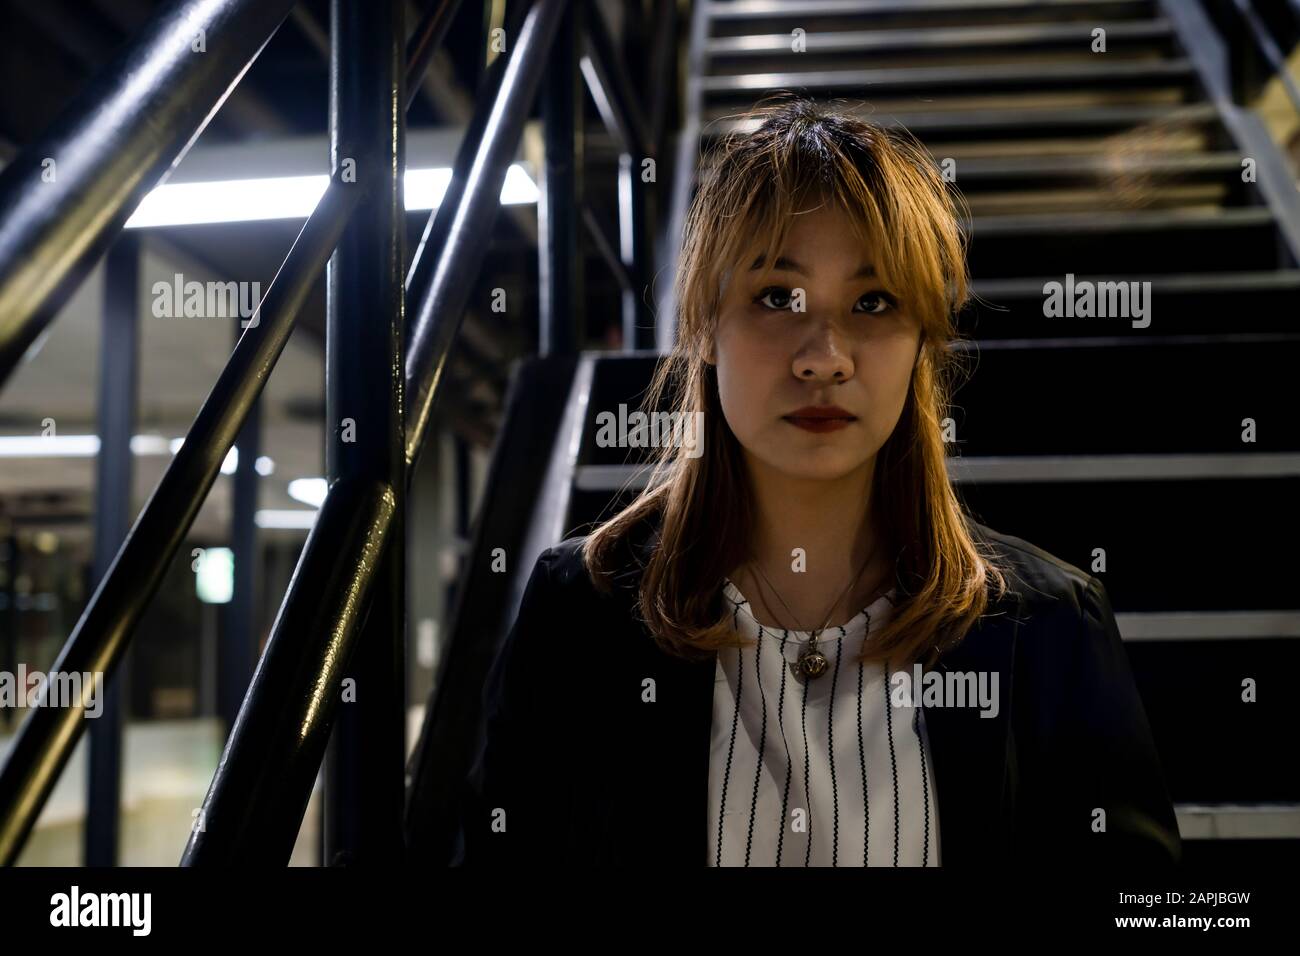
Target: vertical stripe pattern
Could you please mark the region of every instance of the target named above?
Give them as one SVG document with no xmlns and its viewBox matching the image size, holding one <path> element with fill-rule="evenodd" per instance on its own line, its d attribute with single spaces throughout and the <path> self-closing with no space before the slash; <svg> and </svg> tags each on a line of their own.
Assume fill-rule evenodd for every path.
<svg viewBox="0 0 1300 956">
<path fill-rule="evenodd" d="M 792 668 L 808 641 L 808 633 L 762 627 L 753 616 L 748 602 L 730 580 L 723 587 L 736 631 L 757 644 L 744 648 L 727 648 L 719 653 L 715 676 L 709 775 L 709 866 L 940 866 L 939 831 L 932 764 L 928 754 L 924 712 L 918 705 L 891 705 L 887 673 L 881 665 L 860 665 L 855 658 L 865 639 L 889 619 L 895 591 L 882 596 L 841 627 L 830 627 L 818 641 L 830 664 L 829 671 L 813 681 L 800 681 Z"/>
</svg>

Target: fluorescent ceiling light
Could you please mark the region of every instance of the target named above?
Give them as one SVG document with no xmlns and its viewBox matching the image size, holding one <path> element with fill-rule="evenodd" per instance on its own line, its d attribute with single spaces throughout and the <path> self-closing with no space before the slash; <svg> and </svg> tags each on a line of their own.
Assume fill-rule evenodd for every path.
<svg viewBox="0 0 1300 956">
<path fill-rule="evenodd" d="M 94 457 L 100 452 L 101 439 L 96 435 L 19 435 L 15 436 L 0 436 L 0 458 L 33 458 Z M 138 456 L 158 456 L 175 453 L 185 443 L 183 438 L 168 439 L 163 436 L 152 434 L 138 434 L 131 438 L 131 451 Z M 221 474 L 234 474 L 238 464 L 238 448 L 233 446 L 222 461 Z M 268 476 L 274 472 L 274 461 L 266 456 L 260 456 L 254 464 L 259 475 Z"/>
<path fill-rule="evenodd" d="M 0 457 L 17 458 L 93 457 L 99 453 L 101 441 L 98 435 L 19 435 L 15 436 L 0 436 Z M 143 456 L 168 454 L 168 440 L 162 436 L 146 434 L 132 436 L 131 449 L 134 454 Z"/>
<path fill-rule="evenodd" d="M 302 478 L 293 480 L 288 483 L 288 493 L 292 498 L 315 508 L 322 507 L 328 491 L 328 483 L 326 478 Z"/>
<path fill-rule="evenodd" d="M 255 522 L 258 527 L 273 529 L 309 529 L 313 527 L 318 511 L 303 509 L 263 509 L 255 512 Z"/>
<path fill-rule="evenodd" d="M 405 208 L 409 211 L 429 210 L 437 207 L 441 202 L 450 184 L 453 169 L 445 168 L 408 169 L 404 178 Z M 537 186 L 520 165 L 512 164 L 507 170 L 499 198 L 502 204 L 536 204 L 540 195 Z"/>
<path fill-rule="evenodd" d="M 229 222 L 305 217 L 315 208 L 328 183 L 328 175 L 316 175 L 168 184 L 157 187 L 147 194 L 125 225 L 129 228 L 170 225 Z"/>
<path fill-rule="evenodd" d="M 130 445 L 132 452 L 137 455 L 165 455 L 169 453 L 169 441 L 164 436 L 149 434 L 139 434 L 132 437 Z"/>
<path fill-rule="evenodd" d="M 149 192 L 126 223 L 126 228 L 298 218 L 306 218 L 315 208 L 328 185 L 329 176 L 317 175 L 242 179 L 189 183 L 164 184 Z M 452 168 L 407 169 L 404 180 L 406 210 L 413 211 L 434 209 L 441 201 L 451 180 Z M 512 164 L 507 171 L 500 196 L 502 204 L 537 203 L 538 187 L 519 164 Z"/>
<path fill-rule="evenodd" d="M 206 603 L 217 604 L 229 603 L 233 595 L 233 576 L 234 564 L 233 551 L 226 547 L 211 547 L 202 549 L 196 563 L 196 593 L 200 600 Z"/>
<path fill-rule="evenodd" d="M 92 457 L 98 453 L 101 439 L 96 435 L 69 435 L 29 436 L 0 436 L 0 457 L 26 457 L 39 458 L 62 457 Z"/>
</svg>

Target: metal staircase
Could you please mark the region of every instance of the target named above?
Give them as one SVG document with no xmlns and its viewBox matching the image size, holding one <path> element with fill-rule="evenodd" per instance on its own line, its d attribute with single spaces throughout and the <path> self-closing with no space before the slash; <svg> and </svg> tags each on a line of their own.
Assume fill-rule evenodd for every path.
<svg viewBox="0 0 1300 956">
<path fill-rule="evenodd" d="M 1178 809 L 1187 862 L 1272 860 L 1300 845 L 1300 766 L 1289 756 L 1286 729 L 1297 723 L 1285 676 L 1300 664 L 1299 561 L 1281 545 L 1300 538 L 1300 436 L 1289 379 L 1300 347 L 1300 198 L 1264 128 L 1229 98 L 1218 36 L 1193 2 L 1170 0 L 735 0 L 695 4 L 672 224 L 663 246 L 673 251 L 692 191 L 697 155 L 719 136 L 745 128 L 744 109 L 772 88 L 850 99 L 876 123 L 905 125 L 950 167 L 970 207 L 970 262 L 978 301 L 959 318 L 979 370 L 955 397 L 952 474 L 979 519 L 1092 571 L 1095 547 L 1107 552 L 1104 574 Z M 533 361 L 516 382 L 511 411 L 536 425 L 502 436 L 475 547 L 505 546 L 514 557 L 514 579 L 485 574 L 466 583 L 453 625 L 453 649 L 429 713 L 407 809 L 411 847 L 450 856 L 455 837 L 438 823 L 463 749 L 465 692 L 493 656 L 483 633 L 503 637 L 527 572 L 540 550 L 614 512 L 648 476 L 641 458 L 595 444 L 596 414 L 641 405 L 658 353 Z M 1150 324 L 1119 318 L 1046 318 L 1045 284 L 1076 280 L 1150 282 Z M 517 463 L 540 442 L 548 449 L 545 468 L 521 469 Z M 660 307 L 659 345 L 671 343 L 672 302 Z M 1242 703 L 1242 681 L 1258 684 L 1258 702 Z M 1244 418 L 1257 423 L 1254 443 L 1242 442 Z M 517 503 L 537 495 L 538 509 L 520 516 Z M 1098 27 L 1105 31 L 1106 52 L 1093 52 Z"/>
</svg>

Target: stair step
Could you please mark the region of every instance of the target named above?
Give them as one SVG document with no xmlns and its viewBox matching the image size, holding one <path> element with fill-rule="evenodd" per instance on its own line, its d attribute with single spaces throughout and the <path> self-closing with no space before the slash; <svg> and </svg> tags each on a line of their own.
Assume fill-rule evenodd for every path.
<svg viewBox="0 0 1300 956">
<path fill-rule="evenodd" d="M 1111 156 L 1129 153 L 1139 150 L 1146 155 L 1197 154 L 1213 151 L 1220 146 L 1218 135 L 1194 128 L 1163 131 L 1135 131 L 1131 133 L 1108 136 L 1023 139 L 1004 139 L 988 141 L 923 141 L 938 163 L 951 158 L 959 164 L 968 160 L 1031 156 L 1045 157 L 1062 156 Z"/>
<path fill-rule="evenodd" d="M 1191 480 L 1263 478 L 1300 478 L 1300 453 L 1250 453 L 1241 455 L 1026 455 L 950 457 L 947 462 L 947 470 L 952 482 L 959 484 L 1033 484 L 1068 482 Z M 579 466 L 575 475 L 575 489 L 582 491 L 620 492 L 626 490 L 643 490 L 649 483 L 654 466 L 647 463 L 591 464 Z"/>
<path fill-rule="evenodd" d="M 1043 62 L 1084 61 L 1099 56 L 1093 49 L 1095 28 L 1105 29 L 1106 47 L 1104 54 L 1108 60 L 1169 57 L 1176 54 L 1172 26 L 1163 20 L 1103 23 L 1036 24 L 812 33 L 802 37 L 802 47 L 797 49 L 791 33 L 719 37 L 708 42 L 703 67 L 706 74 L 721 75 L 763 71 L 848 69 L 875 67 L 903 68 L 907 66 Z"/>
<path fill-rule="evenodd" d="M 1068 20 L 1152 19 L 1155 6 L 1148 0 L 936 0 L 799 0 L 795 2 L 774 2 L 770 0 L 731 0 L 727 2 L 709 2 L 705 12 L 713 35 L 749 34 L 770 32 L 787 34 L 796 27 L 805 29 L 808 33 L 858 29 L 868 25 L 889 24 L 899 26 L 937 27 L 1009 22 L 1056 22 Z"/>
<path fill-rule="evenodd" d="M 1179 804 L 1208 804 L 1256 802 L 1300 803 L 1300 776 L 1296 761 L 1278 760 L 1278 728 L 1295 726 L 1300 717 L 1295 696 L 1285 693 L 1278 678 L 1300 664 L 1300 641 L 1293 639 L 1124 643 L 1125 649 L 1142 700 L 1172 799 Z M 1184 828 L 1185 814 L 1179 814 L 1184 839 L 1204 839 L 1217 832 L 1224 837 L 1292 836 L 1296 820 L 1293 812 L 1283 811 L 1270 819 L 1261 808 L 1254 817 L 1201 819 L 1189 830 Z M 1242 702 L 1242 681 L 1250 676 L 1261 685 L 1258 702 Z M 1210 741 L 1232 741 L 1231 746 L 1206 748 Z"/>
<path fill-rule="evenodd" d="M 1126 642 L 1176 641 L 1225 641 L 1263 639 L 1300 639 L 1300 610 L 1264 610 L 1256 611 L 1140 613 L 1117 613 L 1116 618 L 1122 636 Z"/>
<path fill-rule="evenodd" d="M 1046 455 L 1227 455 L 1246 469 L 1267 464 L 1260 453 L 1300 453 L 1300 425 L 1288 411 L 1294 403 L 1290 380 L 1297 342 L 1251 341 L 1135 341 L 1124 347 L 978 348 L 978 373 L 955 390 L 953 415 L 961 456 Z M 1255 443 L 1241 442 L 1243 418 L 1254 418 L 1257 424 Z M 1131 326 L 1124 319 L 1120 334 Z"/>
<path fill-rule="evenodd" d="M 1268 839 L 1300 839 L 1300 803 L 1252 804 L 1188 804 L 1175 805 L 1180 835 L 1183 840 Z"/>
<path fill-rule="evenodd" d="M 944 53 L 976 47 L 1002 51 L 1011 46 L 1066 45 L 1082 44 L 1088 49 L 1093 39 L 1092 31 L 1098 27 L 1105 29 L 1107 40 L 1169 38 L 1172 34 L 1172 25 L 1164 19 L 1109 24 L 1057 23 L 813 33 L 806 34 L 803 52 L 793 53 L 790 33 L 759 34 L 714 38 L 706 43 L 706 53 L 710 61 L 726 57 L 745 59 L 777 54 L 799 57 L 828 53 L 890 53 L 909 50 L 938 50 Z"/>
<path fill-rule="evenodd" d="M 1024 156 L 971 159 L 957 165 L 955 172 L 958 187 L 971 180 L 999 180 L 1014 176 L 1038 179 L 1059 179 L 1113 176 L 1124 174 L 1201 175 L 1240 174 L 1242 158 L 1236 151 L 1216 151 L 1190 155 L 1151 153 L 1109 155 L 1041 156 Z"/>
<path fill-rule="evenodd" d="M 1006 190 L 970 191 L 964 196 L 973 214 L 981 216 L 1020 214 L 1027 211 L 1073 213 L 1086 210 L 1105 210 L 1126 211 L 1137 207 L 1151 209 L 1228 208 L 1243 202 L 1242 193 L 1227 182 L 1160 182 L 1143 188 L 1139 195 L 1120 193 L 1100 185 L 1086 186 L 1071 186 L 1019 192 Z"/>
<path fill-rule="evenodd" d="M 980 157 L 956 160 L 952 166 L 954 184 L 972 204 L 975 215 L 988 214 L 987 208 L 974 210 L 975 199 L 989 192 L 1019 198 L 1022 208 L 1033 209 L 1034 194 L 1039 191 L 1091 190 L 1096 196 L 1099 209 L 1125 208 L 1138 209 L 1154 204 L 1172 188 L 1202 186 L 1210 190 L 1204 197 L 1193 193 L 1194 205 L 1210 198 L 1215 204 L 1236 205 L 1246 204 L 1254 187 L 1242 182 L 1241 155 L 1233 150 L 1198 153 L 1150 152 Z M 1048 205 L 1039 212 L 1057 211 Z"/>
<path fill-rule="evenodd" d="M 970 223 L 968 261 L 972 274 L 979 278 L 1025 275 L 1056 275 L 1059 282 L 1067 272 L 1077 274 L 1104 272 L 1120 264 L 1140 261 L 1144 268 L 1160 273 L 1174 270 L 1258 268 L 1277 261 L 1277 230 L 1271 212 L 1265 207 L 1243 207 L 1213 211 L 1170 210 L 1009 216 L 977 218 Z"/>
<path fill-rule="evenodd" d="M 864 120 L 886 127 L 903 127 L 917 135 L 923 142 L 940 141 L 989 140 L 999 137 L 1026 139 L 1072 135 L 1114 133 L 1149 125 L 1157 129 L 1194 129 L 1218 123 L 1218 113 L 1210 102 L 1178 106 L 1162 105 L 1130 105 L 1039 109 L 979 109 L 888 114 L 871 107 L 845 110 Z M 729 134 L 753 132 L 760 125 L 757 119 L 729 119 L 713 122 L 703 131 L 708 142 Z"/>
<path fill-rule="evenodd" d="M 1153 293 L 1162 294 L 1194 294 L 1245 293 L 1259 291 L 1282 292 L 1288 294 L 1300 294 L 1300 269 L 1254 272 L 1210 273 L 1135 276 L 1131 275 L 1087 276 L 1093 281 L 1136 281 L 1140 278 L 1151 281 Z M 982 296 L 989 298 L 1041 298 L 1043 284 L 1057 277 L 1015 279 L 975 280 L 974 289 Z"/>
<path fill-rule="evenodd" d="M 1120 106 L 1150 106 L 1176 111 L 1191 105 L 1186 88 L 1173 86 L 1151 87 L 1077 87 L 1040 89 L 1028 87 L 1011 90 L 969 91 L 964 87 L 851 92 L 837 91 L 835 98 L 840 109 L 869 109 L 879 115 L 936 113 L 972 110 L 1010 110 L 1053 109 L 1062 111 Z M 731 101 L 723 99 L 716 101 L 704 100 L 701 105 L 701 120 L 706 124 L 730 122 L 744 116 L 748 104 L 742 99 Z M 753 98 L 756 103 L 761 97 L 756 93 Z"/>
<path fill-rule="evenodd" d="M 1060 342 L 1073 337 L 1109 338 L 1115 336 L 1134 338 L 1199 335 L 1219 339 L 1258 335 L 1300 334 L 1300 270 L 1281 270 L 1154 275 L 1077 275 L 1076 281 L 1151 282 L 1153 312 L 1150 326 L 1135 329 L 1130 322 L 1083 317 L 1045 317 L 1043 311 L 1046 283 L 1063 281 L 1062 275 L 1007 279 L 975 279 L 971 287 L 980 300 L 973 301 L 958 319 L 961 335 L 977 338 L 981 351 L 1004 345 L 1014 347 L 1040 347 L 1047 335 Z"/>
<path fill-rule="evenodd" d="M 1198 78 L 1190 61 L 1184 58 L 1147 62 L 1059 63 L 983 66 L 926 67 L 893 69 L 798 71 L 706 76 L 700 79 L 701 92 L 711 101 L 744 99 L 750 100 L 779 88 L 842 93 L 849 91 L 861 96 L 917 90 L 975 91 L 1024 90 L 1036 92 L 1051 88 L 1076 88 L 1145 87 L 1190 89 Z"/>
<path fill-rule="evenodd" d="M 993 217 L 978 217 L 970 223 L 970 232 L 974 237 L 1011 236 L 1039 236 L 1059 234 L 1171 231 L 1244 228 L 1274 224 L 1273 214 L 1267 207 L 1240 207 L 1220 210 L 1174 210 L 1119 212 L 1038 215 L 1028 214 Z"/>
<path fill-rule="evenodd" d="M 1149 480 L 1005 482 L 963 482 L 960 495 L 984 524 L 1005 533 L 1022 537 L 1080 568 L 1092 567 L 1094 548 L 1105 548 L 1108 570 L 1104 576 L 1116 611 L 1175 613 L 1279 609 L 1290 615 L 1298 611 L 1295 582 L 1300 566 L 1292 551 L 1279 550 L 1279 542 L 1291 542 L 1300 531 L 1300 513 L 1292 504 L 1300 487 L 1300 475 L 1274 477 L 1166 478 Z"/>
</svg>

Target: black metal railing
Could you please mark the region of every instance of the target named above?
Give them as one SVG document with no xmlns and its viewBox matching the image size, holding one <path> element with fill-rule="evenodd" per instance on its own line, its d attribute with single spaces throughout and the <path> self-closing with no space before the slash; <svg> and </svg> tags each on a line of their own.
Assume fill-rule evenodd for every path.
<svg viewBox="0 0 1300 956">
<path fill-rule="evenodd" d="M 21 152 L 0 174 L 0 386 L 97 262 L 144 196 L 178 163 L 292 8 L 294 0 L 173 0 L 161 8 L 133 42 L 122 50 L 40 139 Z"/>
<path fill-rule="evenodd" d="M 400 0 L 389 0 L 381 17 L 359 0 L 334 0 L 335 35 L 344 16 L 359 35 L 332 45 L 332 177 L 328 185 L 178 450 L 52 667 L 110 677 L 272 370 L 314 281 L 331 261 L 331 297 L 337 302 L 375 285 L 372 271 L 335 294 L 335 271 L 345 271 L 346 238 L 363 204 L 378 205 L 386 228 L 389 335 L 368 350 L 365 372 L 343 385 L 329 382 L 332 415 L 341 396 L 360 396 L 388 370 L 386 385 L 366 413 L 385 417 L 380 439 L 329 472 L 334 479 L 301 556 L 181 862 L 287 862 L 336 717 L 341 684 L 364 628 L 380 628 L 366 666 L 388 684 L 371 691 L 403 699 L 400 663 L 384 672 L 384 657 L 401 645 L 400 531 L 404 493 L 436 405 L 443 370 L 471 292 L 464 278 L 480 269 L 507 169 L 513 159 L 557 34 L 580 23 L 592 53 L 589 80 L 604 92 L 602 114 L 617 131 L 626 156 L 650 153 L 626 80 L 618 78 L 598 10 L 566 0 L 532 0 L 509 54 L 479 104 L 457 157 L 452 186 L 431 217 L 403 284 L 420 302 L 403 337 L 400 228 L 400 177 L 404 171 L 403 114 L 424 66 L 446 31 L 459 0 L 442 0 L 426 15 L 406 50 L 406 70 L 384 69 L 386 44 L 401 27 Z M 0 377 L 14 365 L 152 185 L 179 159 L 292 4 L 231 0 L 212 14 L 209 51 L 218 32 L 228 58 L 245 52 L 225 35 L 260 36 L 254 52 L 226 71 L 208 65 L 195 79 L 175 47 L 190 25 L 191 3 L 173 2 L 104 76 L 49 141 L 87 143 L 72 171 L 82 185 L 58 192 L 47 209 L 25 195 L 38 160 L 28 151 L 0 180 L 0 209 L 21 213 L 0 223 L 0 303 L 11 303 L 0 338 Z M 27 716 L 0 776 L 0 863 L 13 863 L 80 736 L 84 706 L 54 707 L 43 696 Z M 121 99 L 122 72 L 131 65 L 168 58 L 200 118 L 179 142 L 141 146 L 132 139 L 154 135 L 135 109 L 164 95 L 152 90 Z M 127 117 L 124 147 L 158 170 L 107 196 L 89 134 L 108 103 Z M 39 290 L 17 251 L 30 241 L 38 251 L 74 232 L 76 254 L 62 254 Z M 372 785 L 398 797 L 386 832 L 401 833 L 401 723 L 386 751 L 399 755 L 390 780 Z M 353 182 L 341 172 L 339 132 L 345 128 L 374 141 L 346 143 L 368 157 Z M 648 276 L 649 243 L 636 238 L 621 249 L 628 276 Z M 634 187 L 622 210 L 624 233 L 646 230 L 644 193 Z M 367 125 L 358 115 L 382 93 L 394 122 Z M 349 344 L 332 317 L 326 354 L 333 379 L 348 376 L 327 354 Z M 381 73 L 369 81 L 339 61 L 354 54 Z M 371 595 L 380 580 L 389 581 L 387 611 L 376 615 Z M 362 31 L 360 16 L 378 16 Z M 80 230 L 59 222 L 73 216 Z"/>
<path fill-rule="evenodd" d="M 1276 78 L 1294 109 L 1300 114 L 1300 88 L 1288 70 L 1288 58 L 1300 40 L 1300 0 L 1273 0 L 1267 3 L 1256 0 L 1206 0 L 1210 17 L 1226 39 L 1231 59 L 1230 69 L 1237 102 L 1247 102 L 1256 97 L 1266 84 Z"/>
</svg>

